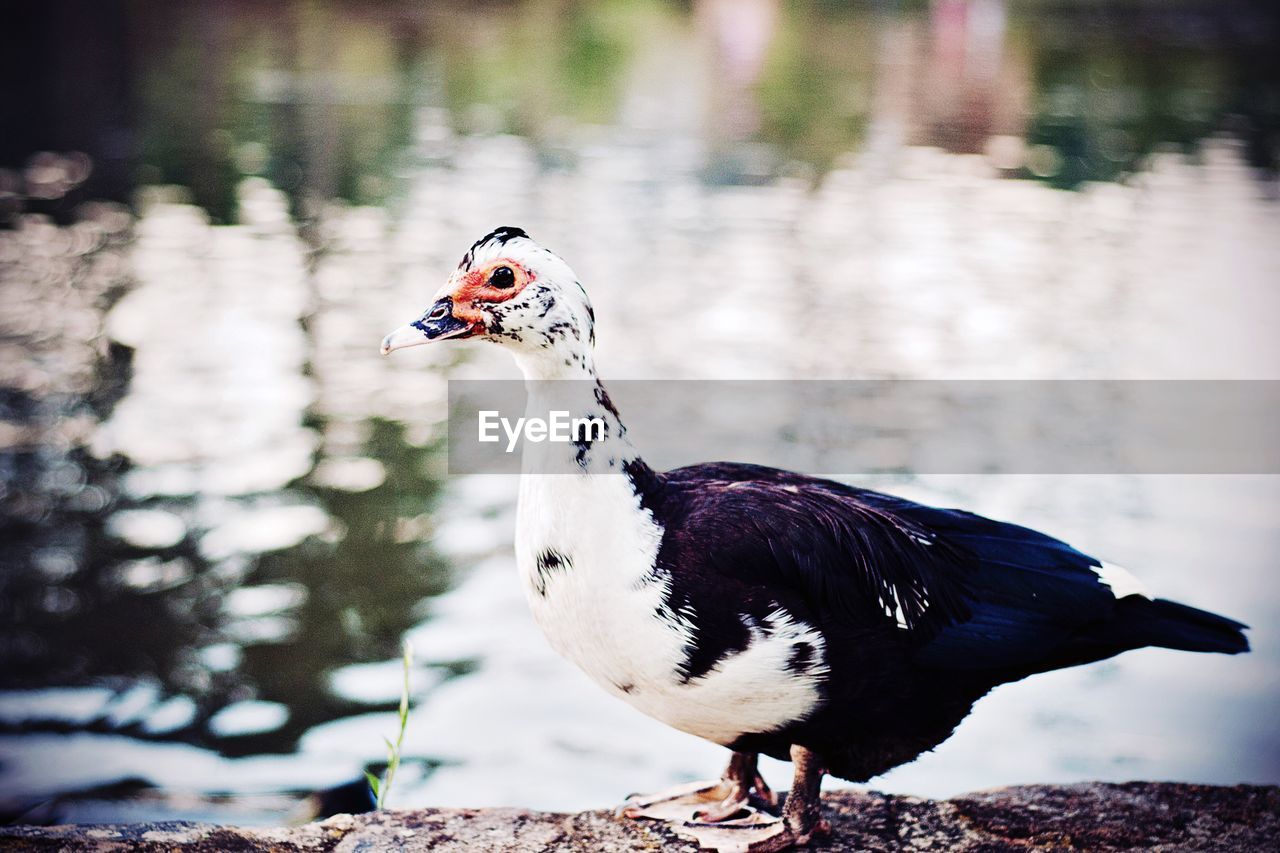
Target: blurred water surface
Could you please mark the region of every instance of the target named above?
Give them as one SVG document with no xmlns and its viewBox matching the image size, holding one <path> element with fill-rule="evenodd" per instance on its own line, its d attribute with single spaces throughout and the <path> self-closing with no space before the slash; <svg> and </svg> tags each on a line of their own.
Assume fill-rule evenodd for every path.
<svg viewBox="0 0 1280 853">
<path fill-rule="evenodd" d="M 0 152 L 0 712 L 0 812 L 37 821 L 228 815 L 229 804 L 204 797 L 306 791 L 359 779 L 394 729 L 402 636 L 415 646 L 414 710 L 395 804 L 515 804 L 566 809 L 610 804 L 630 792 L 717 773 L 721 750 L 664 728 L 599 692 L 536 637 L 512 572 L 513 481 L 500 477 L 445 478 L 445 377 L 513 377 L 505 357 L 472 344 L 377 357 L 380 336 L 418 313 L 473 239 L 498 224 L 519 224 L 571 261 L 596 302 L 601 370 L 617 378 L 1280 378 L 1276 17 L 1247 4 L 971 2 L 884 4 L 611 1 L 599 3 L 68 3 L 19 15 L 3 57 L 36 77 L 4 89 L 6 128 Z M 1136 571 L 1162 592 L 1251 622 L 1255 654 L 1231 660 L 1152 650 L 1001 689 L 937 752 L 877 783 L 892 790 L 941 795 L 1005 782 L 1140 778 L 1278 782 L 1280 484 L 1273 476 L 875 477 L 861 481 L 1041 527 Z M 279 822 L 277 801 L 235 811 L 238 822 Z"/>
</svg>

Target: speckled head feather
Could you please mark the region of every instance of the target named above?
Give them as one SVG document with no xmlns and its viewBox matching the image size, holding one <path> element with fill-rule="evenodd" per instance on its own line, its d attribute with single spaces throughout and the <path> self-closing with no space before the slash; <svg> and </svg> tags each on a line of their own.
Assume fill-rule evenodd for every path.
<svg viewBox="0 0 1280 853">
<path fill-rule="evenodd" d="M 480 238 L 470 247 L 429 308 L 418 319 L 387 336 L 383 343 L 383 353 L 440 339 L 480 338 L 505 345 L 520 359 L 537 362 L 542 374 L 588 372 L 594 340 L 594 314 L 586 293 L 574 272 L 559 256 L 538 244 L 521 228 L 503 225 Z"/>
<path fill-rule="evenodd" d="M 482 252 L 491 244 L 501 247 L 511 240 L 519 238 L 529 239 L 528 235 L 523 229 L 513 226 L 499 226 L 473 243 L 463 257 L 458 267 L 461 270 L 470 271 L 477 253 Z"/>
</svg>

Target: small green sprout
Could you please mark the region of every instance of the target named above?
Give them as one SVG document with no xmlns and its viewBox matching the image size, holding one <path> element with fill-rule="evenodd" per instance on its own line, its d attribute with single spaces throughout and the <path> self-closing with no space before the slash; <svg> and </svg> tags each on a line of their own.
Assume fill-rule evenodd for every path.
<svg viewBox="0 0 1280 853">
<path fill-rule="evenodd" d="M 397 737 L 394 744 L 390 739 L 383 737 L 387 750 L 387 766 L 381 780 L 368 770 L 364 773 L 376 801 L 376 808 L 382 810 L 401 760 L 401 749 L 406 729 L 409 710 L 410 682 L 410 673 L 413 659 L 412 648 L 406 640 L 402 645 L 403 681 L 399 709 L 399 728 Z"/>
</svg>

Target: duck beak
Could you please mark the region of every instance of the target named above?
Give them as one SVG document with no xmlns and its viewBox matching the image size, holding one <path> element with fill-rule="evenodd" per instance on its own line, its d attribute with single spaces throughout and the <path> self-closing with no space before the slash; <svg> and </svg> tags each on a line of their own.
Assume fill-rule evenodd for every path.
<svg viewBox="0 0 1280 853">
<path fill-rule="evenodd" d="M 449 297 L 444 297 L 436 302 L 422 317 L 393 331 L 384 338 L 381 345 L 381 354 L 386 355 L 395 350 L 425 344 L 439 339 L 466 337 L 472 333 L 471 325 L 453 316 L 453 300 Z"/>
<path fill-rule="evenodd" d="M 381 354 L 386 355 L 395 350 L 428 343 L 430 339 L 413 324 L 408 324 L 398 328 L 383 338 L 381 345 Z"/>
</svg>

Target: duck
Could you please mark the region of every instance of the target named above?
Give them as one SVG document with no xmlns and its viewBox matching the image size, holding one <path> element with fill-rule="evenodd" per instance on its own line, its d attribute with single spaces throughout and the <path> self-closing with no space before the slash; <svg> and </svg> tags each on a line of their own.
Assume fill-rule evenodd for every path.
<svg viewBox="0 0 1280 853">
<path fill-rule="evenodd" d="M 677 814 L 686 825 L 769 826 L 767 850 L 806 844 L 830 832 L 818 795 L 824 775 L 862 784 L 940 745 L 991 689 L 1035 674 L 1099 661 L 1143 646 L 1231 655 L 1249 651 L 1244 623 L 1153 595 L 1133 574 L 1036 530 L 957 509 L 937 508 L 845 483 L 748 463 L 710 462 L 661 472 L 644 462 L 595 368 L 595 315 L 586 291 L 569 264 L 517 227 L 504 225 L 475 240 L 422 315 L 384 337 L 381 352 L 475 338 L 509 351 L 525 377 L 528 412 L 565 411 L 603 427 L 565 442 L 524 442 L 514 546 L 517 570 L 535 622 L 553 647 L 603 689 L 671 727 L 726 747 L 732 754 L 722 777 L 707 786 L 632 798 L 623 813 L 635 818 Z M 757 769 L 760 754 L 793 763 L 794 776 L 782 806 Z"/>
</svg>

